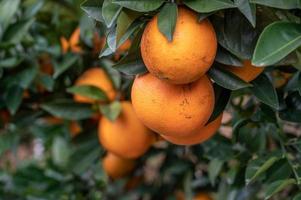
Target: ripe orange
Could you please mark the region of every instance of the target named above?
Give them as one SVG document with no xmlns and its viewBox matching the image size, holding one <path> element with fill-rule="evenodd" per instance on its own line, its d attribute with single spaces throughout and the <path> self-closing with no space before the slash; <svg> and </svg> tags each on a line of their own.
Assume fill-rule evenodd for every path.
<svg viewBox="0 0 301 200">
<path fill-rule="evenodd" d="M 107 174 L 110 177 L 114 179 L 122 178 L 122 177 L 127 175 L 128 174 L 134 169 L 135 165 L 135 161 L 130 159 L 125 159 L 117 156 L 112 153 L 109 152 L 103 159 L 102 161 L 102 165 L 104 170 Z"/>
<path fill-rule="evenodd" d="M 100 68 L 96 67 L 89 69 L 80 76 L 77 80 L 75 84 L 76 86 L 85 85 L 89 85 L 97 87 L 103 90 L 111 101 L 116 97 L 116 92 L 112 83 L 112 82 L 104 70 Z M 74 95 L 74 100 L 78 102 L 85 103 L 95 103 L 96 101 L 92 99 L 82 96 L 78 95 Z"/>
<path fill-rule="evenodd" d="M 126 158 L 136 158 L 144 154 L 149 148 L 152 144 L 155 139 L 154 135 L 139 121 L 135 114 L 131 103 L 125 101 L 121 103 L 122 111 L 118 118 L 113 122 L 104 117 L 100 119 L 99 127 L 98 132 L 99 139 L 104 148 L 113 153 L 121 157 Z"/>
<path fill-rule="evenodd" d="M 213 200 L 209 194 L 205 193 L 201 193 L 197 194 L 194 198 L 194 200 Z"/>
<path fill-rule="evenodd" d="M 206 73 L 213 63 L 216 54 L 217 46 L 217 41 L 215 32 L 212 25 L 209 20 L 205 19 L 198 23 L 198 16 L 195 12 L 183 7 L 179 7 L 177 21 L 172 42 L 168 41 L 166 37 L 160 32 L 157 23 L 159 17 L 156 16 L 150 21 L 145 29 L 141 42 L 141 52 L 143 60 L 146 66 L 151 73 L 159 78 L 175 84 L 183 84 L 192 82 L 198 79 Z"/>
<path fill-rule="evenodd" d="M 144 74 L 146 75 L 137 76 L 134 81 L 131 94 L 133 106 L 138 118 L 149 128 L 162 135 L 182 137 L 186 135 L 190 135 L 200 127 L 205 125 L 212 113 L 214 106 L 214 92 L 211 81 L 205 76 L 201 77 L 198 81 L 188 84 L 180 85 L 174 85 L 159 79 L 150 74 Z"/>
<path fill-rule="evenodd" d="M 243 80 L 247 82 L 249 82 L 253 80 L 262 73 L 264 69 L 263 67 L 259 67 L 253 66 L 249 60 L 245 60 L 242 67 L 226 66 L 226 69 L 233 73 L 237 76 Z"/>
<path fill-rule="evenodd" d="M 195 133 L 191 135 L 183 137 L 179 137 L 167 136 L 162 135 L 163 138 L 168 141 L 174 144 L 181 145 L 192 145 L 199 144 L 206 141 L 207 140 L 213 136 L 221 125 L 222 115 L 219 116 L 219 117 L 207 125 L 203 127 L 202 127 Z"/>
</svg>

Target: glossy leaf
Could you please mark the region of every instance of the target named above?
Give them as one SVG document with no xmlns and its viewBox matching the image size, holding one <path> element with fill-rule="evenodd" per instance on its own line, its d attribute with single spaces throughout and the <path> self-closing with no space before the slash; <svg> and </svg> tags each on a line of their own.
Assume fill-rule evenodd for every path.
<svg viewBox="0 0 301 200">
<path fill-rule="evenodd" d="M 216 179 L 218 175 L 221 170 L 224 163 L 224 162 L 218 159 L 214 159 L 209 162 L 208 170 L 209 176 L 209 177 L 211 184 L 212 185 L 214 186 L 216 182 Z"/>
<path fill-rule="evenodd" d="M 275 109 L 279 109 L 279 102 L 277 94 L 275 89 L 271 81 L 265 74 L 262 74 L 253 81 L 251 82 L 253 86 L 250 89 L 255 96 L 262 102 L 274 108 Z"/>
<path fill-rule="evenodd" d="M 219 85 L 227 89 L 232 90 L 236 90 L 252 86 L 251 84 L 247 83 L 236 76 L 230 72 L 224 69 L 221 68 L 223 67 L 215 66 L 213 68 L 212 66 L 208 72 L 208 75 Z"/>
<path fill-rule="evenodd" d="M 55 73 L 54 71 L 53 77 L 56 79 L 57 78 L 63 73 L 71 67 L 78 59 L 78 57 L 76 55 L 72 54 L 66 54 L 68 55 L 64 56 L 63 60 L 60 62 L 59 63 L 55 62 L 54 63 L 54 67 Z"/>
<path fill-rule="evenodd" d="M 67 89 L 67 92 L 74 94 L 75 94 L 86 97 L 90 99 L 105 101 L 108 101 L 108 98 L 105 92 L 99 88 L 91 85 L 82 85 L 78 86 L 74 86 Z"/>
<path fill-rule="evenodd" d="M 7 26 L 10 22 L 12 18 L 15 14 L 16 13 L 20 3 L 20 0 L 3 0 L 1 1 L 0 2 L 0 24 L 4 27 L 2 28 L 6 28 Z"/>
<path fill-rule="evenodd" d="M 284 179 L 286 180 L 282 180 L 276 181 L 268 185 L 267 189 L 266 187 L 265 199 L 269 199 L 270 198 L 275 194 L 281 191 L 287 187 L 288 186 L 293 184 L 297 184 L 296 183 L 295 179 Z"/>
<path fill-rule="evenodd" d="M 256 25 L 256 5 L 249 2 L 249 0 L 234 0 L 234 2 L 237 7 L 240 11 L 249 21 L 252 25 L 254 28 Z"/>
<path fill-rule="evenodd" d="M 34 19 L 29 19 L 31 20 L 26 20 L 20 21 L 8 27 L 8 28 L 4 34 L 3 38 L 4 42 L 8 43 L 12 43 L 15 44 L 19 43 L 28 32 L 29 28 L 30 28 L 34 21 Z"/>
<path fill-rule="evenodd" d="M 147 71 L 146 67 L 143 62 L 140 54 L 140 50 L 138 48 L 138 52 L 134 52 L 129 54 L 120 60 L 117 64 L 113 66 L 114 68 L 115 69 L 127 75 L 135 75 L 140 74 L 148 72 Z"/>
<path fill-rule="evenodd" d="M 54 102 L 42 104 L 41 108 L 44 110 L 57 117 L 69 120 L 80 120 L 90 118 L 93 114 L 94 113 L 91 107 L 91 105 L 87 104 L 76 103 L 71 101 L 61 101 L 57 102 Z"/>
<path fill-rule="evenodd" d="M 110 104 L 106 105 L 101 105 L 100 108 L 101 113 L 107 118 L 111 121 L 115 121 L 118 117 L 121 112 L 121 106 L 120 102 L 116 101 L 115 101 Z"/>
<path fill-rule="evenodd" d="M 240 12 L 236 10 L 226 11 L 224 19 L 220 17 L 214 16 L 212 21 L 216 32 L 219 44 L 224 48 L 240 59 L 244 60 L 247 59 L 251 59 L 253 54 L 254 49 L 256 44 L 258 33 L 257 35 L 257 30 L 253 28 L 246 18 L 242 16 Z"/>
<path fill-rule="evenodd" d="M 103 18 L 102 16 L 101 9 L 102 5 L 102 1 L 98 0 L 85 0 L 81 5 L 81 7 L 88 15 L 89 16 L 94 19 L 101 22 L 105 20 Z"/>
<path fill-rule="evenodd" d="M 223 112 L 227 105 L 230 98 L 231 92 L 231 91 L 220 86 L 216 84 L 214 84 L 215 98 L 215 104 L 213 112 L 210 117 L 210 118 L 207 123 L 207 124 L 213 121 Z"/>
<path fill-rule="evenodd" d="M 301 27 L 299 24 L 288 22 L 282 22 L 278 21 L 280 22 L 275 22 L 267 26 L 261 34 L 257 42 L 255 50 L 253 55 L 252 62 L 255 66 L 264 66 L 271 65 L 279 61 L 297 48 L 301 45 Z"/>
<path fill-rule="evenodd" d="M 104 0 L 102 8 L 102 14 L 104 21 L 107 26 L 107 27 L 111 27 L 117 18 L 120 13 L 122 9 L 122 7 L 116 4 L 112 3 L 112 0 Z"/>
<path fill-rule="evenodd" d="M 166 3 L 162 9 L 161 10 L 158 16 L 158 27 L 160 32 L 171 42 L 173 39 L 173 35 L 176 25 L 178 13 L 178 9 L 176 4 L 174 3 Z"/>
<path fill-rule="evenodd" d="M 217 62 L 225 65 L 236 66 L 243 66 L 243 64 L 241 60 L 234 55 L 230 53 L 230 52 L 223 48 L 224 47 L 219 46 L 215 59 L 216 62 L 217 60 Z"/>
<path fill-rule="evenodd" d="M 218 10 L 230 8 L 236 7 L 235 6 L 232 1 L 228 0 L 185 0 L 184 3 L 185 5 L 198 12 L 202 13 L 206 13 Z"/>
<path fill-rule="evenodd" d="M 15 85 L 14 85 L 10 87 L 9 87 L 4 94 L 4 98 L 5 98 L 6 105 L 8 109 L 11 114 L 15 114 L 19 107 L 20 107 L 22 100 L 24 90 L 19 86 Z"/>
<path fill-rule="evenodd" d="M 119 5 L 127 8 L 133 10 L 140 12 L 147 12 L 152 11 L 157 9 L 163 4 L 164 0 L 150 0 L 152 1 L 146 0 L 113 0 L 113 3 L 119 4 Z"/>
<path fill-rule="evenodd" d="M 280 152 L 275 152 L 270 155 L 269 155 L 252 160 L 249 162 L 247 167 L 245 177 L 247 185 L 248 184 L 255 180 L 261 175 L 269 169 L 272 165 L 283 157 Z"/>
<path fill-rule="evenodd" d="M 301 9 L 301 4 L 300 0 L 250 0 L 250 2 L 262 5 L 278 8 L 283 9 Z"/>
</svg>

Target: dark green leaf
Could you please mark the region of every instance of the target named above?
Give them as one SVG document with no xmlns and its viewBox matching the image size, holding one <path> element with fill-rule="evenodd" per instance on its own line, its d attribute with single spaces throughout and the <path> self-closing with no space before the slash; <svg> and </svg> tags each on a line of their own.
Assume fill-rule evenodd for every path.
<svg viewBox="0 0 301 200">
<path fill-rule="evenodd" d="M 216 57 L 215 58 L 216 61 L 220 63 L 225 65 L 236 66 L 243 66 L 243 64 L 241 60 L 234 55 L 230 53 L 230 52 L 223 48 L 224 47 L 219 46 Z"/>
<path fill-rule="evenodd" d="M 301 121 L 301 117 L 300 119 L 301 113 L 301 97 L 298 92 L 293 92 L 287 96 L 285 100 L 286 106 L 284 109 L 279 112 L 279 117 L 284 120 L 294 122 L 300 123 Z"/>
<path fill-rule="evenodd" d="M 26 68 L 20 72 L 15 76 L 15 82 L 19 84 L 18 85 L 25 89 L 28 88 L 36 76 L 38 72 L 37 67 L 35 66 L 31 66 Z M 35 65 L 33 62 L 32 65 Z"/>
<path fill-rule="evenodd" d="M 241 119 L 239 120 L 234 124 L 232 134 L 232 141 L 235 142 L 236 142 L 239 137 L 240 129 L 249 123 L 252 120 L 246 119 Z"/>
<path fill-rule="evenodd" d="M 258 66 L 264 66 L 271 65 L 278 62 L 301 45 L 301 28 L 300 24 L 293 23 L 289 22 L 282 22 L 278 21 L 271 24 L 264 29 L 259 38 L 256 45 L 252 60 L 253 65 Z"/>
<path fill-rule="evenodd" d="M 145 73 L 147 72 L 147 70 L 143 62 L 140 54 L 140 50 L 138 48 L 138 52 L 129 53 L 126 57 L 122 58 L 117 64 L 113 66 L 114 68 L 115 69 L 125 74 L 130 75 L 135 75 Z"/>
<path fill-rule="evenodd" d="M 162 9 L 161 10 L 158 16 L 158 27 L 160 31 L 168 40 L 168 41 L 172 41 L 173 39 L 173 35 L 176 25 L 178 13 L 178 9 L 176 4 L 174 3 L 166 3 Z"/>
<path fill-rule="evenodd" d="M 214 159 L 209 162 L 208 171 L 210 181 L 212 186 L 216 185 L 215 184 L 216 179 L 218 175 L 221 170 L 224 163 L 224 161 L 218 159 Z"/>
<path fill-rule="evenodd" d="M 60 137 L 56 137 L 53 142 L 52 147 L 52 156 L 53 162 L 57 165 L 61 167 L 66 167 L 68 163 L 70 155 L 70 147 L 68 147 L 68 144 L 64 138 Z"/>
<path fill-rule="evenodd" d="M 0 2 L 0 23 L 2 26 L 2 28 L 6 28 L 9 23 L 10 23 L 12 18 L 16 12 L 19 6 L 20 2 L 20 0 L 3 0 L 1 1 Z"/>
<path fill-rule="evenodd" d="M 15 56 L 17 57 L 13 57 L 5 58 L 0 60 L 0 68 L 12 68 L 16 66 L 22 62 L 23 58 L 19 57 Z"/>
<path fill-rule="evenodd" d="M 101 9 L 102 5 L 102 1 L 98 0 L 86 0 L 81 4 L 81 8 L 92 18 L 98 21 L 104 21 L 103 17 L 102 16 Z"/>
<path fill-rule="evenodd" d="M 94 113 L 92 109 L 90 104 L 85 104 L 77 103 L 70 101 L 62 101 L 58 102 L 54 102 L 42 104 L 41 108 L 53 115 L 57 117 L 69 120 L 80 120 L 90 118 L 93 114 Z"/>
<path fill-rule="evenodd" d="M 121 111 L 121 106 L 120 102 L 116 101 L 112 102 L 111 104 L 107 105 L 101 105 L 100 108 L 101 113 L 107 118 L 112 121 L 115 121 L 119 115 Z"/>
<path fill-rule="evenodd" d="M 104 0 L 102 8 L 102 14 L 104 21 L 107 26 L 107 27 L 111 27 L 117 18 L 120 13 L 122 9 L 122 7 L 116 4 L 114 4 L 113 5 L 112 0 Z"/>
<path fill-rule="evenodd" d="M 55 71 L 53 77 L 56 79 L 57 78 L 63 73 L 67 70 L 78 60 L 78 56 L 73 54 L 68 54 L 66 55 L 65 55 L 62 61 L 58 63 L 56 62 L 52 63 L 54 64 L 54 69 Z"/>
<path fill-rule="evenodd" d="M 247 167 L 245 177 L 247 185 L 248 184 L 255 180 L 262 174 L 268 170 L 274 163 L 283 158 L 283 155 L 279 152 L 277 151 L 266 156 L 257 158 L 257 159 L 252 160 L 249 162 Z"/>
<path fill-rule="evenodd" d="M 254 28 L 256 25 L 256 5 L 249 2 L 249 0 L 234 0 L 235 5 L 236 5 L 241 12 L 249 21 L 252 25 Z"/>
<path fill-rule="evenodd" d="M 26 18 L 29 18 L 35 16 L 40 10 L 44 5 L 45 1 L 43 0 L 37 0 L 39 1 L 32 2 L 30 6 L 26 9 L 25 14 L 24 14 Z"/>
<path fill-rule="evenodd" d="M 284 179 L 286 180 L 282 180 L 276 181 L 268 185 L 267 189 L 266 187 L 265 199 L 269 199 L 271 197 L 275 194 L 286 188 L 288 186 L 293 184 L 297 184 L 296 183 L 295 179 Z"/>
<path fill-rule="evenodd" d="M 245 60 L 251 60 L 256 43 L 258 35 L 257 31 L 256 31 L 244 16 L 237 10 L 230 10 L 225 13 L 225 19 L 217 16 L 213 16 L 212 20 L 217 36 L 219 44 L 224 48 L 240 59 Z"/>
<path fill-rule="evenodd" d="M 42 74 L 39 76 L 39 80 L 41 84 L 41 85 L 45 87 L 47 91 L 52 91 L 55 83 L 53 78 L 50 75 L 46 74 Z"/>
<path fill-rule="evenodd" d="M 219 66 L 215 65 L 213 68 L 212 66 L 208 72 L 208 75 L 219 85 L 230 90 L 236 90 L 252 86 L 251 84 L 247 83 L 227 70 L 223 69 Z"/>
<path fill-rule="evenodd" d="M 122 34 L 122 36 L 118 42 L 117 46 L 119 47 L 120 46 L 127 40 L 135 33 L 137 32 L 137 30 L 141 29 L 144 23 L 145 22 L 139 21 L 134 21 L 129 27 L 124 34 L 123 36 Z"/>
<path fill-rule="evenodd" d="M 107 59 L 102 59 L 101 62 L 101 66 L 103 66 L 106 70 L 106 71 L 109 75 L 109 76 L 111 79 L 114 85 L 115 89 L 116 89 L 120 88 L 121 84 L 121 76 L 119 72 L 112 67 L 114 64 L 111 60 Z"/>
<path fill-rule="evenodd" d="M 301 193 L 298 193 L 298 194 L 294 196 L 292 200 L 301 200 Z"/>
<path fill-rule="evenodd" d="M 74 94 L 75 94 L 86 97 L 91 99 L 104 101 L 108 101 L 108 98 L 105 92 L 99 88 L 95 86 L 89 85 L 81 85 L 79 86 L 74 86 L 67 89 L 67 92 Z"/>
<path fill-rule="evenodd" d="M 147 12 L 155 10 L 161 6 L 163 4 L 164 0 L 128 0 L 113 0 L 113 3 L 119 4 L 119 5 L 127 8 L 133 10 L 140 12 Z"/>
<path fill-rule="evenodd" d="M 28 19 L 30 20 L 25 20 L 17 22 L 14 24 L 8 27 L 7 31 L 4 33 L 3 40 L 5 43 L 9 43 L 16 44 L 20 42 L 28 32 L 29 29 L 32 25 L 34 21 L 34 19 Z"/>
<path fill-rule="evenodd" d="M 6 104 L 7 107 L 11 114 L 15 114 L 21 104 L 23 95 L 23 89 L 19 86 L 15 85 L 13 86 L 12 86 L 7 89 L 6 90 L 4 96 Z"/>
<path fill-rule="evenodd" d="M 223 112 L 225 108 L 228 103 L 229 99 L 230 99 L 231 91 L 220 86 L 216 84 L 214 84 L 215 97 L 215 101 L 213 113 L 212 113 L 210 118 L 207 123 L 207 124 L 213 121 Z"/>
<path fill-rule="evenodd" d="M 269 79 L 265 74 L 262 74 L 250 83 L 252 83 L 253 87 L 250 88 L 250 89 L 255 96 L 262 102 L 276 109 L 279 109 L 279 103 L 277 93 L 272 83 Z"/>
<path fill-rule="evenodd" d="M 131 25 L 140 15 L 139 13 L 129 10 L 122 10 L 119 16 L 118 17 L 117 22 L 116 35 L 116 39 L 119 44 L 121 44 L 124 42 L 120 42 L 121 38 L 123 38 L 126 33 L 126 32 L 130 32 L 128 30 Z M 128 38 L 129 37 L 125 38 L 128 39 Z"/>
<path fill-rule="evenodd" d="M 299 0 L 250 0 L 251 3 L 254 3 L 263 5 L 277 8 L 284 9 L 301 9 L 301 1 Z"/>
<path fill-rule="evenodd" d="M 235 6 L 232 1 L 228 0 L 185 0 L 184 3 L 186 5 L 192 9 L 198 12 L 202 13 L 206 13 L 218 10 L 235 7 Z"/>
</svg>

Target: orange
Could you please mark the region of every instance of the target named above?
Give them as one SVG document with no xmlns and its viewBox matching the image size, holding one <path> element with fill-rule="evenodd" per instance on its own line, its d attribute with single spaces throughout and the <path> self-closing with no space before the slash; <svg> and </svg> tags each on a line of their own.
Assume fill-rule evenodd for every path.
<svg viewBox="0 0 301 200">
<path fill-rule="evenodd" d="M 213 200 L 209 194 L 205 193 L 201 193 L 197 194 L 194 198 L 194 200 Z"/>
<path fill-rule="evenodd" d="M 72 137 L 74 137 L 78 135 L 82 130 L 81 126 L 75 121 L 71 121 L 68 128 L 69 128 L 69 131 Z M 48 124 L 52 125 L 56 125 L 63 124 L 64 122 L 64 120 L 60 118 L 50 116 L 48 117 L 44 117 L 43 120 L 44 121 Z"/>
<path fill-rule="evenodd" d="M 121 113 L 117 119 L 113 122 L 104 117 L 100 119 L 99 127 L 98 132 L 99 139 L 104 148 L 121 157 L 128 158 L 136 158 L 144 154 L 149 148 L 152 144 L 155 139 L 155 137 L 138 119 L 135 114 L 131 103 L 126 101 L 121 102 L 122 109 Z"/>
<path fill-rule="evenodd" d="M 242 67 L 226 66 L 227 71 L 228 70 L 243 80 L 247 82 L 249 82 L 253 80 L 262 73 L 264 69 L 263 67 L 259 67 L 253 66 L 249 60 L 245 60 Z"/>
<path fill-rule="evenodd" d="M 213 200 L 209 194 L 205 193 L 199 193 L 192 199 L 195 200 Z M 185 195 L 182 191 L 178 191 L 174 194 L 176 195 L 176 200 L 185 200 L 186 198 L 185 199 Z"/>
<path fill-rule="evenodd" d="M 104 91 L 110 100 L 112 101 L 114 100 L 116 96 L 116 92 L 114 88 L 113 84 L 109 77 L 103 69 L 96 67 L 89 69 L 80 76 L 76 81 L 75 85 L 77 86 L 84 85 L 88 85 L 97 87 Z M 87 103 L 94 103 L 97 101 L 83 96 L 77 95 L 74 95 L 74 99 L 76 102 Z"/>
<path fill-rule="evenodd" d="M 198 79 L 208 71 L 214 61 L 217 48 L 217 38 L 213 27 L 209 20 L 205 19 L 198 23 L 198 14 L 184 7 L 179 7 L 178 12 L 178 16 L 174 33 L 173 38 L 171 42 L 160 32 L 157 24 L 158 22 L 158 17 L 156 16 L 148 23 L 143 34 L 141 42 L 141 52 L 143 60 L 146 66 L 151 73 L 159 78 L 175 84 L 183 84 L 192 82 Z"/>
<path fill-rule="evenodd" d="M 76 28 L 70 37 L 69 42 L 65 37 L 61 37 L 60 39 L 62 50 L 63 53 L 67 53 L 69 50 L 74 53 L 81 53 L 82 51 L 81 47 L 79 46 L 80 38 L 80 28 Z"/>
<path fill-rule="evenodd" d="M 122 178 L 123 177 L 130 173 L 134 168 L 135 166 L 135 161 L 130 159 L 125 159 L 117 156 L 112 153 L 109 152 L 103 159 L 102 161 L 102 165 L 104 170 L 107 174 L 110 177 L 114 179 Z"/>
<path fill-rule="evenodd" d="M 138 118 L 149 128 L 158 133 L 164 135 L 180 137 L 187 135 L 189 135 L 200 127 L 205 125 L 212 113 L 214 106 L 214 91 L 211 82 L 206 75 L 202 77 L 197 81 L 189 84 L 179 85 L 174 85 L 157 78 L 150 74 L 144 74 L 146 75 L 137 76 L 134 81 L 131 94 L 133 106 Z"/>
<path fill-rule="evenodd" d="M 202 143 L 211 138 L 216 132 L 221 125 L 222 115 L 219 116 L 219 117 L 205 126 L 200 128 L 197 132 L 189 136 L 182 137 L 178 137 L 166 136 L 162 135 L 163 138 L 168 141 L 174 144 L 181 145 L 193 145 Z"/>
</svg>

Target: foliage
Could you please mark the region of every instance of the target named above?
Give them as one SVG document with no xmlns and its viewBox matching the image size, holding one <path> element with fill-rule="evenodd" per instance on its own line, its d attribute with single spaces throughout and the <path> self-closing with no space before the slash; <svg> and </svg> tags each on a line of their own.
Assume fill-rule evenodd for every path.
<svg viewBox="0 0 301 200">
<path fill-rule="evenodd" d="M 213 193 L 216 199 L 300 199 L 301 175 L 301 140 L 299 139 L 301 118 L 301 20 L 301 0 L 186 0 L 180 1 L 144 0 L 61 0 L 0 0 L 0 167 L 0 199 L 175 199 L 176 191 L 184 191 L 187 196 L 203 191 Z M 120 98 L 111 104 L 97 105 L 74 103 L 71 95 L 75 93 L 91 97 L 96 100 L 107 100 L 105 92 L 93 87 L 73 86 L 74 81 L 89 67 L 100 66 L 106 70 L 123 98 L 129 99 L 130 88 L 134 75 L 146 72 L 139 50 L 140 40 L 146 23 L 155 15 L 159 13 L 158 26 L 167 39 L 172 40 L 177 13 L 176 4 L 184 4 L 199 13 L 199 21 L 208 18 L 213 24 L 217 33 L 219 47 L 215 62 L 208 75 L 215 81 L 216 105 L 211 121 L 223 111 L 231 114 L 231 119 L 223 125 L 232 131 L 230 135 L 218 134 L 203 144 L 187 147 L 159 143 L 141 158 L 132 176 L 116 181 L 110 181 L 101 168 L 100 159 L 104 152 L 97 139 L 97 121 L 93 120 L 94 114 L 101 113 L 112 121 L 117 118 L 120 112 Z M 250 59 L 254 65 L 265 68 L 265 72 L 249 84 L 229 72 L 223 69 L 224 64 L 240 67 L 244 59 Z M 127 184 L 133 177 L 143 177 L 143 181 L 133 189 L 125 189 Z M 74 122 L 78 123 L 82 130 L 80 135 L 71 136 L 70 124 Z M 121 53 L 117 50 L 127 39 L 131 39 L 132 45 L 128 51 Z M 80 40 L 74 43 L 72 38 L 78 26 L 80 30 Z M 61 123 L 49 123 L 47 120 L 51 115 L 61 119 Z M 95 38 L 107 38 L 103 49 L 101 43 L 95 43 Z M 62 48 L 62 38 L 66 38 L 68 49 Z M 46 68 L 47 63 L 54 67 L 50 73 Z M 32 151 L 25 156 L 21 156 L 27 151 Z M 123 56 L 116 60 L 116 55 Z"/>
</svg>

